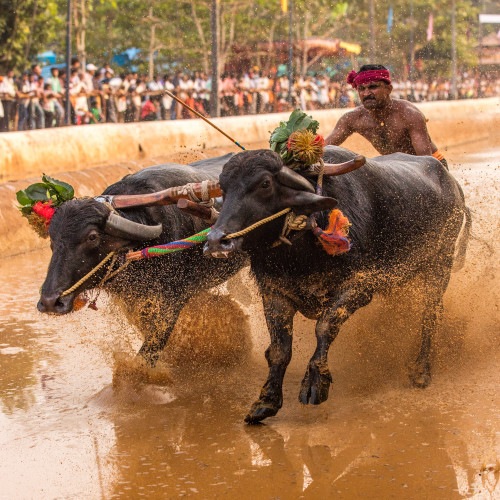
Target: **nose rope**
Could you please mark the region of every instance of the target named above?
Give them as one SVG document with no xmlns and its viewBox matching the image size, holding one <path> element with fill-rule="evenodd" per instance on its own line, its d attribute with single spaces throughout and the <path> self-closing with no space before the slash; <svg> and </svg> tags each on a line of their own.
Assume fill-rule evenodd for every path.
<svg viewBox="0 0 500 500">
<path fill-rule="evenodd" d="M 112 258 L 115 252 L 110 252 L 103 260 L 75 284 L 60 295 L 63 297 L 74 291 L 103 267 L 106 262 Z"/>
<path fill-rule="evenodd" d="M 76 290 L 103 267 L 112 258 L 106 274 L 97 287 L 100 287 L 107 281 L 120 272 L 134 260 L 140 260 L 152 257 L 186 249 L 196 244 L 205 242 L 210 228 L 208 228 L 200 232 L 183 240 L 176 241 L 163 245 L 148 247 L 142 250 L 128 252 L 125 256 L 125 263 L 115 270 L 111 272 L 118 256 L 115 252 L 111 252 L 97 265 L 75 284 L 61 294 L 61 298 Z M 280 217 L 291 211 L 291 208 L 287 208 L 279 212 L 257 222 L 238 232 L 232 233 L 224 237 L 224 239 L 232 239 L 246 234 L 264 224 Z M 285 227 L 295 230 L 305 229 L 306 225 L 301 218 L 306 216 L 300 216 L 292 220 L 288 218 L 285 222 Z M 147 252 L 152 249 L 151 253 Z"/>
<path fill-rule="evenodd" d="M 286 214 L 291 211 L 291 208 L 287 208 L 273 215 L 259 221 L 255 223 L 240 231 L 227 235 L 222 239 L 231 239 L 239 237 L 244 235 L 264 224 L 282 216 L 282 215 Z"/>
</svg>

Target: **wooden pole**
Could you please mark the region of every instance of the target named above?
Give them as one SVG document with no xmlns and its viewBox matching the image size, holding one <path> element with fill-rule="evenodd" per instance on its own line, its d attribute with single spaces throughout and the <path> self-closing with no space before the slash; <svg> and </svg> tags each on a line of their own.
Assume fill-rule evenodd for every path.
<svg viewBox="0 0 500 500">
<path fill-rule="evenodd" d="M 70 92 L 70 77 L 71 55 L 71 0 L 67 0 L 67 14 L 66 37 L 66 83 L 65 96 L 66 100 L 65 105 L 65 121 L 66 125 L 71 125 L 71 115 Z"/>
<path fill-rule="evenodd" d="M 457 99 L 457 61 L 456 38 L 456 17 L 455 0 L 452 0 L 451 7 L 452 10 L 451 15 L 451 27 L 452 35 L 451 42 L 452 58 L 451 73 L 452 71 L 451 80 L 451 92 L 453 99 Z"/>
<path fill-rule="evenodd" d="M 219 66 L 219 37 L 220 21 L 219 17 L 220 13 L 219 8 L 219 0 L 212 0 L 211 9 L 211 43 L 212 47 L 211 60 L 212 77 L 211 82 L 210 107 L 210 113 L 211 117 L 219 117 L 220 115 L 219 82 L 220 73 Z"/>
<path fill-rule="evenodd" d="M 167 95 L 175 100 L 194 114 L 203 120 L 214 128 L 226 137 L 243 150 L 247 150 L 243 146 L 218 127 L 212 122 L 207 118 L 183 101 L 166 89 L 160 91 L 167 94 Z"/>
<path fill-rule="evenodd" d="M 289 0 L 289 6 L 288 4 L 289 14 L 289 46 L 288 69 L 288 75 L 289 85 L 288 100 L 291 105 L 292 103 L 293 77 L 293 0 Z"/>
</svg>

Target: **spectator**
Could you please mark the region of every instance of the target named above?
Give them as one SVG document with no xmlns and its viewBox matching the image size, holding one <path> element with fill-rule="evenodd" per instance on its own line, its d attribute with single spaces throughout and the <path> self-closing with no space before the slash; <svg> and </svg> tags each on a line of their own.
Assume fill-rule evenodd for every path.
<svg viewBox="0 0 500 500">
<path fill-rule="evenodd" d="M 45 126 L 45 114 L 40 104 L 40 98 L 42 94 L 43 86 L 43 78 L 37 75 L 36 69 L 35 67 L 29 77 L 30 89 L 29 96 L 30 94 L 30 99 L 28 111 L 29 126 L 30 130 L 38 129 L 43 129 Z"/>
<path fill-rule="evenodd" d="M 205 115 L 209 109 L 212 85 L 211 76 L 198 71 L 191 75 L 177 71 L 175 75 L 166 75 L 163 79 L 155 77 L 150 81 L 136 73 L 128 73 L 117 77 L 108 64 L 99 72 L 94 64 L 90 63 L 82 69 L 77 58 L 73 58 L 70 70 L 70 106 L 72 123 L 127 122 L 150 119 L 150 105 L 146 106 L 146 115 L 142 116 L 144 102 L 150 99 L 158 119 L 192 118 L 192 114 L 161 90 L 166 89 L 178 96 L 198 112 Z M 290 110 L 297 107 L 307 110 L 353 107 L 358 104 L 356 93 L 345 84 L 342 76 L 329 78 L 324 74 L 298 76 L 290 90 L 288 76 L 261 71 L 257 66 L 237 74 L 224 73 L 219 83 L 221 111 L 226 116 Z M 17 123 L 17 130 L 33 129 L 61 125 L 64 117 L 65 69 L 52 68 L 50 76 L 44 84 L 39 64 L 33 64 L 30 72 L 25 73 L 14 83 L 12 70 L 3 76 L 0 86 L 0 100 L 2 112 L 0 119 L 0 131 L 7 131 Z M 407 79 L 393 80 L 394 97 L 418 102 L 453 99 L 450 80 L 438 77 L 431 79 L 419 77 L 411 82 Z M 457 91 L 459 100 L 498 95 L 500 88 L 500 78 L 475 71 L 465 71 L 457 77 Z"/>
<path fill-rule="evenodd" d="M 51 89 L 53 93 L 54 97 L 53 101 L 55 117 L 55 126 L 59 127 L 62 125 L 64 117 L 64 110 L 60 101 L 63 91 L 61 83 L 59 76 L 59 69 L 56 67 L 51 67 L 51 76 L 48 81 L 51 85 Z"/>
<path fill-rule="evenodd" d="M 3 115 L 0 120 L 0 132 L 8 132 L 10 129 L 10 122 L 14 119 L 15 113 L 15 104 L 16 91 L 14 79 L 14 74 L 13 70 L 8 70 L 2 81 L 0 84 L 0 94 L 1 98 L 0 105 L 3 111 Z"/>
<path fill-rule="evenodd" d="M 41 107 L 44 111 L 44 115 L 45 128 L 50 128 L 53 126 L 55 117 L 55 108 L 54 101 L 55 99 L 52 90 L 51 82 L 48 81 L 44 84 L 42 96 L 40 100 Z"/>
</svg>

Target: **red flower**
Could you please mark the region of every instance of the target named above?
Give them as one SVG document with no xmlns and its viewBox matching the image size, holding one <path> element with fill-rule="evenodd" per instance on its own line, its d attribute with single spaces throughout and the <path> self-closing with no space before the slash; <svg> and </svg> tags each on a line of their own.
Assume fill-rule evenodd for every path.
<svg viewBox="0 0 500 500">
<path fill-rule="evenodd" d="M 46 219 L 48 224 L 50 221 L 52 217 L 55 212 L 55 210 L 52 206 L 52 201 L 50 200 L 46 203 L 45 203 L 41 201 L 37 201 L 33 207 L 33 211 L 40 216 Z"/>
<path fill-rule="evenodd" d="M 325 142 L 324 138 L 320 135 L 316 135 L 316 136 L 313 141 L 313 144 L 316 145 L 321 146 L 323 149 L 325 146 Z"/>
</svg>

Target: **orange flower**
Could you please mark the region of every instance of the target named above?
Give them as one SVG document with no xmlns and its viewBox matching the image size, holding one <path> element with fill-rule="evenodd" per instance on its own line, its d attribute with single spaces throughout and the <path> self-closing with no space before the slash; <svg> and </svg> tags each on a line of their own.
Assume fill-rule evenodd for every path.
<svg viewBox="0 0 500 500">
<path fill-rule="evenodd" d="M 312 132 L 308 130 L 299 130 L 291 134 L 288 140 L 287 145 L 288 150 L 292 151 L 295 160 L 308 166 L 318 162 L 323 155 L 324 151 L 325 142 L 322 136 L 316 135 Z"/>
</svg>

